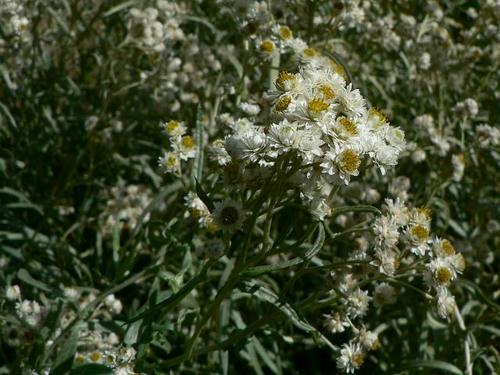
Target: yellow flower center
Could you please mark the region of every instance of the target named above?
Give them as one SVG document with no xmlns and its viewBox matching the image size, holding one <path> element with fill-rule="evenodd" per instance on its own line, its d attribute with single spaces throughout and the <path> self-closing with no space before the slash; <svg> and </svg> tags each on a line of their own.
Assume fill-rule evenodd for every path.
<svg viewBox="0 0 500 375">
<path fill-rule="evenodd" d="M 171 168 L 175 166 L 176 166 L 178 160 L 176 156 L 174 155 L 169 155 L 165 161 L 165 166 Z"/>
<path fill-rule="evenodd" d="M 178 121 L 172 120 L 165 124 L 165 129 L 169 132 L 175 131 L 180 125 L 180 123 Z"/>
<path fill-rule="evenodd" d="M 85 358 L 81 355 L 77 355 L 75 358 L 75 361 L 78 363 L 83 363 L 85 362 Z"/>
<path fill-rule="evenodd" d="M 432 211 L 428 208 L 424 207 L 420 207 L 416 209 L 418 213 L 423 214 L 426 218 L 426 219 L 430 220 L 432 217 Z"/>
<path fill-rule="evenodd" d="M 97 351 L 96 351 L 91 354 L 90 359 L 94 362 L 96 362 L 100 360 L 101 358 L 101 353 Z"/>
<path fill-rule="evenodd" d="M 310 112 L 319 113 L 327 110 L 329 106 L 329 104 L 319 98 L 314 98 L 308 102 L 307 107 Z"/>
<path fill-rule="evenodd" d="M 455 250 L 453 246 L 449 240 L 443 240 L 441 243 L 441 247 L 445 254 L 449 256 L 453 255 L 455 252 Z"/>
<path fill-rule="evenodd" d="M 377 117 L 379 124 L 386 122 L 387 118 L 385 114 L 380 110 L 374 107 L 371 107 L 369 111 L 369 115 L 374 116 L 372 117 Z"/>
<path fill-rule="evenodd" d="M 197 218 L 201 217 L 202 213 L 202 211 L 197 208 L 193 207 L 189 209 L 190 214 L 195 218 Z"/>
<path fill-rule="evenodd" d="M 346 149 L 342 154 L 340 159 L 341 165 L 341 166 L 346 172 L 351 173 L 355 172 L 359 166 L 360 164 L 360 159 L 357 153 L 350 149 Z"/>
<path fill-rule="evenodd" d="M 275 106 L 275 109 L 280 112 L 285 111 L 288 107 L 291 102 L 291 98 L 289 97 L 283 97 L 279 99 Z"/>
<path fill-rule="evenodd" d="M 439 267 L 436 271 L 436 278 L 439 283 L 444 284 L 448 284 L 451 279 L 452 275 L 450 270 L 446 267 Z"/>
<path fill-rule="evenodd" d="M 358 133 L 356 125 L 350 120 L 346 117 L 341 117 L 339 120 L 339 122 L 344 130 L 348 133 L 352 135 L 358 135 Z"/>
<path fill-rule="evenodd" d="M 318 88 L 318 89 L 323 95 L 326 99 L 331 100 L 333 100 L 335 97 L 332 87 L 331 87 L 327 85 L 323 85 Z"/>
<path fill-rule="evenodd" d="M 279 31 L 279 33 L 282 39 L 290 39 L 292 36 L 292 31 L 286 26 L 282 26 Z"/>
<path fill-rule="evenodd" d="M 363 365 L 364 361 L 364 357 L 363 354 L 359 353 L 355 353 L 357 354 L 354 354 L 352 359 L 355 365 L 359 368 Z"/>
<path fill-rule="evenodd" d="M 294 74 L 286 72 L 287 71 L 281 71 L 279 74 L 275 84 L 277 89 L 281 91 L 286 91 L 295 84 L 296 77 Z"/>
<path fill-rule="evenodd" d="M 266 40 L 262 42 L 260 46 L 260 50 L 267 53 L 271 53 L 274 50 L 275 46 L 273 42 L 269 40 Z"/>
<path fill-rule="evenodd" d="M 182 146 L 186 148 L 193 148 L 197 145 L 191 136 L 184 136 L 181 141 Z"/>
<path fill-rule="evenodd" d="M 429 236 L 429 233 L 427 229 L 421 225 L 415 225 L 411 230 L 411 234 L 415 237 L 420 241 L 426 240 Z"/>
<path fill-rule="evenodd" d="M 311 58 L 312 58 L 318 55 L 318 51 L 315 48 L 311 47 L 303 50 L 304 57 L 305 56 Z"/>
<path fill-rule="evenodd" d="M 218 230 L 218 226 L 214 223 L 211 221 L 207 223 L 207 229 L 210 231 L 208 232 L 214 233 Z"/>
</svg>

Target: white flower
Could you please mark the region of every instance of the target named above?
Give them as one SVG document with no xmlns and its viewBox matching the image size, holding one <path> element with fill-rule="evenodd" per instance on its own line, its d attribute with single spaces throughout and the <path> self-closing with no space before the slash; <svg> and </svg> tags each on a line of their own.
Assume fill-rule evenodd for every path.
<svg viewBox="0 0 500 375">
<path fill-rule="evenodd" d="M 430 209 L 424 207 L 421 207 L 417 208 L 413 208 L 410 213 L 410 223 L 414 225 L 419 225 L 424 227 L 428 230 L 430 230 L 432 213 Z"/>
<path fill-rule="evenodd" d="M 351 342 L 348 344 L 343 344 L 341 351 L 336 363 L 338 368 L 343 370 L 347 373 L 352 373 L 361 367 L 364 361 L 364 354 L 362 350 L 360 345 L 356 343 Z"/>
<path fill-rule="evenodd" d="M 190 215 L 201 220 L 202 218 L 211 215 L 207 207 L 204 202 L 200 199 L 196 193 L 189 192 L 185 198 L 185 203 L 188 208 L 188 211 Z"/>
<path fill-rule="evenodd" d="M 366 110 L 366 104 L 365 100 L 358 89 L 352 89 L 352 84 L 350 84 L 342 90 L 339 100 L 344 109 L 344 111 L 348 112 L 351 116 L 360 117 Z"/>
<path fill-rule="evenodd" d="M 431 114 L 425 114 L 415 118 L 415 125 L 418 127 L 426 128 L 426 129 L 435 127 L 434 126 L 434 120 Z"/>
<path fill-rule="evenodd" d="M 210 150 L 213 156 L 219 165 L 223 166 L 227 164 L 231 161 L 231 158 L 229 154 L 225 148 L 224 142 L 225 141 L 221 139 L 217 139 L 212 142 L 212 144 Z"/>
<path fill-rule="evenodd" d="M 373 224 L 373 231 L 376 237 L 377 245 L 388 249 L 392 248 L 398 243 L 400 234 L 399 235 L 398 226 L 394 218 L 390 216 L 385 216 L 383 215 L 376 218 Z"/>
<path fill-rule="evenodd" d="M 320 197 L 316 197 L 310 201 L 308 205 L 309 207 L 309 211 L 316 220 L 322 221 L 328 216 L 330 215 L 332 210 L 330 206 L 327 204 L 326 200 Z"/>
<path fill-rule="evenodd" d="M 256 128 L 251 129 L 245 134 L 241 135 L 241 139 L 242 155 L 243 153 L 242 159 L 247 159 L 253 162 L 257 161 L 264 150 L 267 144 L 266 139 L 266 135 L 263 133 L 262 128 Z"/>
<path fill-rule="evenodd" d="M 379 284 L 375 287 L 373 299 L 374 303 L 378 308 L 386 304 L 392 304 L 396 302 L 397 297 L 395 288 L 385 282 Z"/>
<path fill-rule="evenodd" d="M 367 313 L 369 305 L 371 298 L 368 294 L 368 291 L 364 291 L 359 288 L 356 288 L 348 294 L 347 305 L 347 310 L 346 308 L 347 313 L 351 318 L 362 317 Z"/>
<path fill-rule="evenodd" d="M 298 141 L 298 135 L 297 131 L 298 123 L 294 122 L 289 122 L 286 118 L 278 124 L 272 124 L 270 127 L 268 136 L 270 141 L 270 147 L 277 150 L 278 154 L 286 152 L 293 148 L 297 145 Z"/>
<path fill-rule="evenodd" d="M 402 201 L 398 198 L 397 197 L 395 201 L 390 199 L 385 199 L 385 203 L 382 207 L 390 216 L 394 221 L 397 226 L 402 226 L 406 225 L 409 221 L 409 210 Z"/>
<path fill-rule="evenodd" d="M 9 301 L 20 300 L 21 298 L 21 294 L 20 287 L 17 285 L 10 285 L 12 286 L 8 286 L 6 290 L 6 297 Z"/>
<path fill-rule="evenodd" d="M 25 321 L 31 326 L 35 327 L 40 324 L 44 314 L 43 308 L 36 301 L 24 300 L 21 302 L 16 302 L 16 310 L 17 316 L 21 319 Z"/>
<path fill-rule="evenodd" d="M 113 314 L 118 314 L 120 313 L 122 309 L 122 305 L 121 301 L 114 296 L 114 294 L 110 294 L 105 298 L 104 303 L 110 310 Z"/>
<path fill-rule="evenodd" d="M 175 152 L 171 151 L 169 152 L 165 152 L 164 155 L 159 157 L 158 160 L 158 164 L 161 170 L 162 169 L 165 173 L 169 172 L 173 173 L 177 173 L 179 172 L 181 167 L 180 164 L 180 156 L 178 152 Z"/>
<path fill-rule="evenodd" d="M 120 349 L 119 356 L 119 361 L 122 363 L 127 363 L 131 362 L 135 360 L 136 352 L 134 348 L 132 347 L 128 347 L 128 346 Z"/>
<path fill-rule="evenodd" d="M 478 106 L 477 102 L 473 99 L 472 98 L 468 98 L 464 100 L 464 105 L 468 115 L 471 117 L 473 117 L 477 115 L 478 113 Z"/>
<path fill-rule="evenodd" d="M 203 241 L 203 245 L 197 249 L 197 255 L 201 257 L 207 257 L 211 258 L 216 259 L 223 255 L 225 246 L 222 240 L 217 238 L 213 238 L 215 239 L 210 239 Z"/>
<path fill-rule="evenodd" d="M 378 339 L 378 335 L 376 332 L 367 330 L 363 328 L 358 331 L 356 338 L 356 341 L 366 350 L 376 350 L 380 344 Z"/>
<path fill-rule="evenodd" d="M 441 257 L 446 257 L 451 256 L 455 254 L 455 249 L 450 241 L 445 239 L 435 238 L 434 241 L 433 250 L 436 256 Z"/>
<path fill-rule="evenodd" d="M 323 152 L 321 147 L 324 143 L 319 133 L 319 128 L 316 132 L 314 129 L 306 129 L 298 132 L 298 141 L 295 147 L 301 152 L 301 156 L 305 164 L 313 162 L 314 158 L 323 156 Z"/>
<path fill-rule="evenodd" d="M 445 156 L 451 148 L 450 144 L 445 136 L 443 136 L 442 132 L 438 129 L 432 128 L 428 129 L 428 130 L 431 142 L 438 147 L 438 155 L 443 156 Z"/>
<path fill-rule="evenodd" d="M 441 318 L 445 319 L 452 314 L 456 306 L 455 298 L 451 294 L 446 287 L 440 287 L 437 289 L 436 304 L 436 309 L 438 314 Z"/>
<path fill-rule="evenodd" d="M 3 339 L 7 345 L 13 347 L 17 347 L 23 344 L 23 333 L 15 326 L 6 325 L 2 327 L 2 333 Z"/>
<path fill-rule="evenodd" d="M 416 149 L 418 150 L 413 151 L 411 155 L 412 161 L 415 163 L 419 163 L 425 160 L 426 159 L 426 155 L 425 151 L 421 149 Z"/>
<path fill-rule="evenodd" d="M 215 224 L 224 231 L 231 232 L 236 231 L 242 224 L 244 220 L 244 212 L 242 208 L 242 202 L 230 199 L 226 199 L 221 202 L 215 203 L 215 209 L 212 215 Z"/>
<path fill-rule="evenodd" d="M 452 269 L 452 273 L 455 278 L 455 273 L 462 273 L 466 266 L 466 262 L 464 256 L 460 253 L 456 253 L 454 248 L 450 241 L 443 239 L 436 238 L 434 241 L 433 250 L 438 259 L 442 259 L 446 262 L 446 266 Z"/>
<path fill-rule="evenodd" d="M 340 168 L 341 173 L 340 174 L 340 178 L 344 180 L 347 184 L 349 180 L 349 176 L 356 176 L 360 174 L 358 169 L 360 165 L 361 161 L 359 153 L 355 150 L 350 148 L 346 148 L 345 150 L 338 154 L 336 160 Z"/>
<path fill-rule="evenodd" d="M 376 249 L 375 254 L 376 260 L 370 263 L 373 265 L 378 267 L 380 273 L 388 275 L 394 275 L 399 265 L 399 261 L 395 252 L 389 249 L 385 249 L 381 248 L 382 249 Z"/>
<path fill-rule="evenodd" d="M 426 281 L 430 284 L 436 286 L 448 286 L 450 282 L 456 278 L 457 274 L 455 270 L 451 265 L 447 258 L 435 258 L 426 265 L 428 273 L 426 277 Z"/>
<path fill-rule="evenodd" d="M 240 107 L 242 111 L 251 116 L 255 116 L 259 114 L 261 110 L 259 106 L 259 105 L 246 102 L 240 104 Z"/>
<path fill-rule="evenodd" d="M 373 204 L 379 201 L 381 197 L 381 195 L 378 190 L 377 190 L 373 188 L 367 187 L 365 195 L 366 200 L 368 204 Z"/>
<path fill-rule="evenodd" d="M 75 288 L 69 287 L 65 287 L 64 290 L 64 295 L 67 299 L 71 301 L 75 301 L 79 298 L 80 294 Z"/>
<path fill-rule="evenodd" d="M 480 147 L 485 148 L 489 146 L 490 144 L 494 146 L 498 145 L 500 138 L 500 130 L 496 127 L 492 127 L 486 124 L 483 124 L 476 127 L 476 134 Z"/>
<path fill-rule="evenodd" d="M 165 132 L 171 137 L 182 136 L 186 133 L 186 126 L 181 122 L 175 120 L 171 120 L 167 122 L 166 122 L 161 125 Z"/>
<path fill-rule="evenodd" d="M 430 239 L 429 232 L 427 228 L 423 225 L 417 224 L 418 225 L 413 225 L 409 227 L 406 231 L 406 237 L 409 243 L 411 252 L 417 255 L 424 256 L 430 249 L 429 243 Z"/>
<path fill-rule="evenodd" d="M 323 316 L 325 319 L 324 326 L 332 333 L 340 333 L 345 331 L 345 328 L 349 327 L 349 323 L 339 312 L 332 314 L 324 314 Z"/>
<path fill-rule="evenodd" d="M 431 57 L 429 53 L 427 52 L 423 52 L 419 59 L 419 66 L 422 70 L 426 70 L 430 68 L 431 64 Z"/>
<path fill-rule="evenodd" d="M 464 173 L 465 165 L 465 160 L 462 154 L 457 154 L 459 155 L 453 155 L 451 160 L 452 162 L 453 169 L 452 180 L 456 182 L 460 182 L 462 178 Z"/>
<path fill-rule="evenodd" d="M 192 137 L 188 135 L 184 135 L 186 136 L 172 138 L 174 139 L 172 145 L 174 149 L 179 152 L 179 158 L 183 160 L 187 160 L 194 157 L 196 153 L 196 143 Z"/>
</svg>

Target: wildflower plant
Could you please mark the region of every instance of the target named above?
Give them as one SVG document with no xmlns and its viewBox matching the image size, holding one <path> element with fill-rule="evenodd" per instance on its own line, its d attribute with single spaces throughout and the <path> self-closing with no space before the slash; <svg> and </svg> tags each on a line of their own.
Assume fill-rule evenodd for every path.
<svg viewBox="0 0 500 375">
<path fill-rule="evenodd" d="M 303 373 L 493 374 L 498 368 L 498 261 L 498 100 L 499 3 L 492 0 L 482 2 L 321 0 L 301 1 L 149 1 L 69 2 L 0 0 L 0 226 L 0 372 L 16 374 Z"/>
</svg>

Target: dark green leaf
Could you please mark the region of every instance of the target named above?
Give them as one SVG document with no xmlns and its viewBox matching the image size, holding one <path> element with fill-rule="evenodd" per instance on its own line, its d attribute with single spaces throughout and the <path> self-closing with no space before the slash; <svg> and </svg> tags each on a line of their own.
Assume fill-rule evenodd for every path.
<svg viewBox="0 0 500 375">
<path fill-rule="evenodd" d="M 415 361 L 410 361 L 403 365 L 406 369 L 413 368 L 429 368 L 442 370 L 448 373 L 452 373 L 454 374 L 461 375 L 464 373 L 460 369 L 453 365 L 447 362 L 436 360 L 413 360 Z"/>
<path fill-rule="evenodd" d="M 254 267 L 247 270 L 239 274 L 244 277 L 252 277 L 257 276 L 261 274 L 278 270 L 281 270 L 298 265 L 311 259 L 320 251 L 323 245 L 325 238 L 325 232 L 324 228 L 321 223 L 319 226 L 318 236 L 313 246 L 304 254 L 300 257 L 294 258 L 288 261 L 283 262 L 278 264 L 261 266 Z"/>
</svg>

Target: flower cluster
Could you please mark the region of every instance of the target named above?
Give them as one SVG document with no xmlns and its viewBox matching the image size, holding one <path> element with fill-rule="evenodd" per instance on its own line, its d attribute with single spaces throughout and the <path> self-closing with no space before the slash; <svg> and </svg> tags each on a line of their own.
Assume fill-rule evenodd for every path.
<svg viewBox="0 0 500 375">
<path fill-rule="evenodd" d="M 500 1 L 413 0 L 179 1 L 170 0 L 62 1 L 0 0 L 0 178 L 10 183 L 0 189 L 0 295 L 0 355 L 9 361 L 0 365 L 0 373 L 30 374 L 106 372 L 117 374 L 150 373 L 232 373 L 253 371 L 258 373 L 331 372 L 332 363 L 342 373 L 391 373 L 416 364 L 426 373 L 437 364 L 456 373 L 494 373 L 499 366 L 494 336 L 498 322 L 498 274 L 495 254 L 499 243 L 498 192 L 500 70 Z"/>
<path fill-rule="evenodd" d="M 430 210 L 423 208 L 409 208 L 400 200 L 385 199 L 384 213 L 375 220 L 373 229 L 375 236 L 375 258 L 380 272 L 387 275 L 395 275 L 403 259 L 408 262 L 407 257 L 403 258 L 397 246 L 401 243 L 415 259 L 423 258 L 425 269 L 423 275 L 427 285 L 436 292 L 437 311 L 441 317 L 445 318 L 453 312 L 455 307 L 453 296 L 449 293 L 448 286 L 465 268 L 465 259 L 462 254 L 457 253 L 449 240 L 431 236 L 431 215 Z"/>
<path fill-rule="evenodd" d="M 142 10 L 137 8 L 132 8 L 129 12 L 130 18 L 128 26 L 130 39 L 140 47 L 151 53 L 158 53 L 164 51 L 167 46 L 185 38 L 184 34 L 179 24 L 179 19 L 182 13 L 182 8 L 174 2 L 163 0 L 159 0 L 156 7 L 148 7 Z"/>
<path fill-rule="evenodd" d="M 107 199 L 106 210 L 102 213 L 101 218 L 103 222 L 102 229 L 102 233 L 108 237 L 112 236 L 115 226 L 118 226 L 120 230 L 128 229 L 133 230 L 136 226 L 144 210 L 151 201 L 152 197 L 152 193 L 150 189 L 145 186 L 132 184 L 127 186 L 117 186 L 112 188 L 107 194 Z M 142 218 L 143 222 L 147 222 L 150 217 L 149 213 Z"/>
<path fill-rule="evenodd" d="M 29 21 L 26 15 L 25 1 L 9 0 L 0 0 L 0 19 L 3 24 L 0 28 L 5 34 L 18 38 L 27 39 L 27 30 L 29 25 Z M 4 43 L 1 43 L 4 40 L 0 39 L 0 47 Z"/>
<path fill-rule="evenodd" d="M 196 154 L 196 143 L 192 136 L 186 134 L 186 128 L 184 123 L 173 120 L 171 120 L 161 125 L 165 132 L 169 136 L 171 147 L 171 151 L 165 152 L 163 156 L 158 158 L 158 164 L 163 171 L 180 175 L 181 171 L 181 161 L 186 161 L 193 158 Z"/>
<path fill-rule="evenodd" d="M 112 370 L 114 375 L 134 375 L 139 373 L 134 371 L 133 367 L 136 355 L 136 351 L 132 347 L 124 346 L 111 346 L 105 349 L 98 349 L 90 351 L 78 353 L 75 359 L 76 363 L 82 364 L 86 363 L 101 364 L 105 365 Z M 116 345 L 115 341 L 110 343 Z M 97 337 L 93 339 L 97 342 Z"/>
<path fill-rule="evenodd" d="M 256 164 L 265 171 L 276 169 L 282 160 L 291 158 L 294 168 L 287 171 L 291 173 L 294 184 L 300 189 L 302 199 L 309 207 L 314 216 L 323 221 L 331 209 L 327 199 L 336 185 L 349 183 L 352 176 L 358 176 L 362 163 L 377 165 L 383 175 L 387 168 L 396 165 L 399 154 L 405 148 L 404 133 L 398 128 L 390 126 L 383 114 L 375 108 L 368 109 L 365 100 L 357 90 L 347 83 L 338 64 L 328 57 L 322 56 L 315 49 L 299 48 L 303 60 L 297 73 L 281 71 L 275 81 L 276 90 L 269 92 L 267 96 L 271 102 L 273 121 L 269 124 L 260 125 L 245 119 L 236 121 L 230 124 L 233 133 L 224 140 L 225 149 L 234 161 L 244 166 Z M 293 38 L 295 47 L 306 43 L 297 43 L 300 39 Z"/>
</svg>

